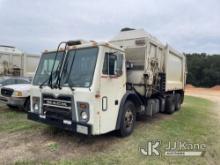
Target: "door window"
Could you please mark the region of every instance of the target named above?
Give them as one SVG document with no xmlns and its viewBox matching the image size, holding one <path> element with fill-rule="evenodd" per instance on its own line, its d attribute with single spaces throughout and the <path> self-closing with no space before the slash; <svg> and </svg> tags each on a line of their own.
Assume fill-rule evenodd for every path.
<svg viewBox="0 0 220 165">
<path fill-rule="evenodd" d="M 106 53 L 105 56 L 103 68 L 102 73 L 106 75 L 112 75 L 121 76 L 122 74 L 123 60 L 123 56 L 122 54 L 110 53 Z"/>
</svg>

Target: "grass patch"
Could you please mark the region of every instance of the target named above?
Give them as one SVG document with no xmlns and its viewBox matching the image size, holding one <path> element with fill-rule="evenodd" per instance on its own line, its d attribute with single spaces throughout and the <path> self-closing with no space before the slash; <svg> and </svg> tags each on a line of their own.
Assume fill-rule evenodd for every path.
<svg viewBox="0 0 220 165">
<path fill-rule="evenodd" d="M 92 144 L 86 142 L 91 141 L 96 147 L 99 137 L 90 137 L 82 143 L 78 138 L 74 136 L 71 143 L 67 141 L 64 145 L 58 141 L 47 145 L 49 150 L 38 154 L 49 154 L 45 152 L 50 152 L 57 155 L 58 159 L 54 160 L 53 157 L 48 157 L 48 160 L 20 161 L 16 162 L 16 164 L 52 164 L 71 165 L 80 164 L 84 165 L 97 164 L 126 164 L 130 165 L 137 164 L 148 164 L 152 165 L 157 164 L 161 165 L 168 164 L 218 164 L 220 161 L 220 130 L 219 121 L 215 116 L 215 112 L 211 110 L 214 106 L 214 103 L 203 99 L 187 96 L 182 109 L 171 116 L 167 115 L 160 115 L 162 118 L 156 116 L 152 119 L 138 122 L 133 134 L 128 137 L 123 139 L 112 137 L 115 138 L 113 144 L 110 140 L 110 144 L 105 148 L 99 146 L 100 150 L 91 150 L 87 152 Z M 144 146 L 147 142 L 148 141 L 158 139 L 162 141 L 162 146 L 161 144 L 162 152 L 168 141 L 185 141 L 191 143 L 207 144 L 206 154 L 202 157 L 167 157 L 163 155 L 157 157 L 143 156 L 139 151 L 139 146 Z M 33 130 L 33 128 L 38 128 L 38 131 L 44 132 L 46 126 L 26 120 L 26 114 L 11 111 L 0 111 L 0 132 L 6 132 L 26 130 Z M 59 152 L 64 152 L 63 147 L 68 144 L 76 147 L 79 146 L 85 146 L 86 150 L 85 150 L 73 158 L 71 157 L 65 158 L 65 153 L 59 154 Z M 105 141 L 105 142 L 109 140 L 108 136 Z M 58 138 L 62 140 L 62 136 Z"/>
<path fill-rule="evenodd" d="M 0 108 L 0 133 L 10 133 L 19 131 L 34 130 L 38 128 L 41 128 L 45 126 L 41 124 L 40 124 L 27 120 L 27 114 L 21 110 L 10 109 L 7 107 L 3 105 L 1 105 Z"/>
<path fill-rule="evenodd" d="M 121 140 L 119 144 L 113 145 L 110 150 L 100 153 L 95 153 L 91 155 L 87 156 L 83 156 L 78 159 L 72 160 L 61 160 L 59 163 L 63 165 L 78 164 L 86 165 L 87 164 L 126 164 L 130 165 L 137 164 L 162 164 L 160 165 L 169 164 L 207 164 L 218 163 L 220 156 L 220 151 L 217 149 L 220 148 L 219 139 L 220 134 L 217 130 L 216 123 L 217 123 L 216 119 L 212 118 L 214 112 L 210 112 L 210 107 L 213 107 L 213 103 L 204 99 L 197 98 L 193 97 L 186 97 L 184 105 L 180 111 L 173 114 L 173 116 L 167 119 L 162 119 L 158 121 L 139 123 L 134 132 L 130 137 Z M 165 148 L 165 144 L 169 141 L 186 141 L 192 143 L 203 143 L 207 145 L 207 150 L 204 157 L 167 157 L 163 156 L 157 157 L 142 156 L 138 150 L 139 146 L 145 145 L 149 141 L 154 140 L 159 138 L 162 142 L 161 148 Z"/>
<path fill-rule="evenodd" d="M 51 152 L 57 151 L 59 147 L 59 145 L 58 144 L 53 142 L 54 143 L 50 143 L 49 142 L 48 147 Z"/>
</svg>

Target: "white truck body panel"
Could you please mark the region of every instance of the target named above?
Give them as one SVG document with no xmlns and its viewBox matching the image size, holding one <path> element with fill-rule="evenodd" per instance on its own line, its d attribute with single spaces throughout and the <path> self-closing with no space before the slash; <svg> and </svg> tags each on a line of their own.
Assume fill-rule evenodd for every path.
<svg viewBox="0 0 220 165">
<path fill-rule="evenodd" d="M 185 58 L 184 56 L 173 49 L 171 47 L 167 46 L 165 52 L 166 52 L 165 57 L 165 64 L 166 82 L 166 91 L 179 90 L 184 89 L 185 81 Z"/>
<path fill-rule="evenodd" d="M 125 49 L 126 55 L 126 60 L 130 62 L 134 65 L 134 69 L 128 70 L 127 75 L 127 79 L 129 83 L 136 84 L 146 84 L 146 86 L 151 87 L 157 77 L 158 73 L 166 73 L 166 84 L 165 91 L 178 90 L 184 89 L 185 79 L 185 56 L 173 49 L 167 45 L 163 45 L 159 40 L 148 33 L 142 29 L 140 30 L 136 30 L 126 31 L 120 32 L 117 36 L 113 38 L 110 42 L 111 43 Z M 142 86 L 136 86 L 135 89 L 143 95 L 145 95 L 146 89 Z M 144 79 L 144 75 L 148 75 L 148 80 Z"/>
<path fill-rule="evenodd" d="M 102 97 L 102 98 L 99 109 L 103 109 L 102 105 L 103 106 L 106 106 L 106 109 L 101 111 L 100 112 L 100 133 L 105 133 L 115 129 L 116 125 L 117 118 L 118 114 L 119 106 L 120 106 L 120 102 L 125 92 L 126 94 L 126 87 L 125 89 L 126 83 L 126 76 L 124 75 L 121 76 L 116 78 L 111 78 L 107 75 L 101 74 L 101 76 L 97 78 L 100 79 L 100 94 Z M 116 49 L 104 47 L 106 48 L 99 53 L 101 54 L 105 54 L 106 50 L 108 52 L 115 52 L 115 50 Z M 100 60 L 99 64 L 103 64 L 104 62 L 104 56 L 102 56 Z M 118 104 L 115 104 L 115 100 L 118 100 Z M 99 70 L 102 70 L 102 65 L 101 65 Z M 125 64 L 123 64 L 124 69 L 122 70 L 125 70 Z M 109 123 L 111 121 L 111 124 Z M 105 121 L 110 121 L 108 122 Z"/>
<path fill-rule="evenodd" d="M 25 55 L 24 57 L 24 61 L 23 70 L 24 68 L 23 76 L 28 77 L 33 77 L 39 62 L 40 58 L 40 56 L 36 55 Z"/>
</svg>

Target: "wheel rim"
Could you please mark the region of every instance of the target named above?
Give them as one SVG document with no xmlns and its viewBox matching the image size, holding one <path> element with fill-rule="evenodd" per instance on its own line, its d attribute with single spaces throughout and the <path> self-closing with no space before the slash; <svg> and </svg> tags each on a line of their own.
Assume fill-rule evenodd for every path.
<svg viewBox="0 0 220 165">
<path fill-rule="evenodd" d="M 126 111 L 125 115 L 124 124 L 126 129 L 128 129 L 132 128 L 133 124 L 134 118 L 132 111 L 132 109 L 131 111 L 130 109 Z"/>
</svg>

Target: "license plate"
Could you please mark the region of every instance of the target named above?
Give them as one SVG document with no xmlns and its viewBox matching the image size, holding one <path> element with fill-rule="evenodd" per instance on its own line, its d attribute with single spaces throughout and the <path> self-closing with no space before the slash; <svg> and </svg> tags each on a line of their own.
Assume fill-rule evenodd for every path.
<svg viewBox="0 0 220 165">
<path fill-rule="evenodd" d="M 63 123 L 69 125 L 71 125 L 73 123 L 69 120 L 63 120 Z"/>
<path fill-rule="evenodd" d="M 45 119 L 46 119 L 46 116 L 44 115 L 39 115 L 40 118 Z"/>
<path fill-rule="evenodd" d="M 77 125 L 77 132 L 79 133 L 86 134 L 87 136 L 88 132 L 88 127 L 81 125 Z"/>
</svg>

